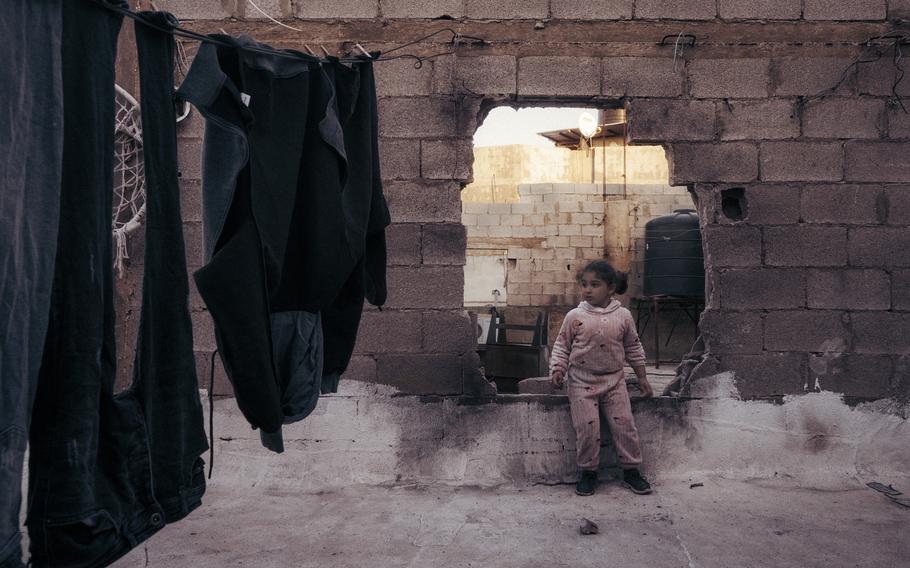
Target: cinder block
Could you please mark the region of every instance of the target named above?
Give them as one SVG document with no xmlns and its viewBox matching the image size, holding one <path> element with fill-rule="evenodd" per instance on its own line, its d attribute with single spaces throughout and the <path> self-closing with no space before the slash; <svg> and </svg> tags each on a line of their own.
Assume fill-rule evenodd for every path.
<svg viewBox="0 0 910 568">
<path fill-rule="evenodd" d="M 772 266 L 845 266 L 847 262 L 847 227 L 838 227 L 799 225 L 764 228 L 765 265 Z"/>
<path fill-rule="evenodd" d="M 740 100 L 731 101 L 727 104 L 717 104 L 718 126 L 718 132 L 721 140 L 752 140 L 797 138 L 800 134 L 799 121 L 795 112 L 795 102 L 781 98 L 764 101 Z"/>
<path fill-rule="evenodd" d="M 791 351 L 824 352 L 847 345 L 847 326 L 850 317 L 846 312 L 821 310 L 789 310 L 785 311 L 771 311 L 764 318 L 764 347 L 770 351 Z"/>
<path fill-rule="evenodd" d="M 421 225 L 414 223 L 394 223 L 386 228 L 387 261 L 390 266 L 400 265 L 408 265 L 415 266 L 421 264 Z"/>
<path fill-rule="evenodd" d="M 684 83 L 684 65 L 679 61 L 674 65 L 672 58 L 621 57 L 610 57 L 603 60 L 602 68 L 603 72 L 602 85 L 603 95 L 614 96 L 659 97 L 674 97 L 682 94 Z"/>
<path fill-rule="evenodd" d="M 710 20 L 715 19 L 717 13 L 715 0 L 693 0 L 685 2 L 670 0 L 636 0 L 634 14 L 635 19 L 661 19 L 684 20 Z"/>
<path fill-rule="evenodd" d="M 907 158 L 910 147 L 910 143 L 904 142 L 889 142 L 849 141 L 844 145 L 845 161 L 845 179 L 849 181 L 892 182 L 905 182 L 910 181 L 910 162 Z"/>
<path fill-rule="evenodd" d="M 303 19 L 371 19 L 378 17 L 378 0 L 338 0 L 330 3 L 322 2 L 318 0 L 299 0 L 295 3 L 297 10 L 297 17 Z"/>
<path fill-rule="evenodd" d="M 891 297 L 892 299 L 892 307 L 896 310 L 906 310 L 910 311 L 910 270 L 894 270 L 891 277 L 892 285 Z"/>
<path fill-rule="evenodd" d="M 530 283 L 532 280 L 534 272 L 523 271 L 516 269 L 509 269 L 508 274 L 508 280 L 510 284 L 515 283 Z"/>
<path fill-rule="evenodd" d="M 560 225 L 558 228 L 558 235 L 571 237 L 576 236 L 581 236 L 581 228 L 575 225 Z"/>
<path fill-rule="evenodd" d="M 467 234 L 468 238 L 483 237 L 489 237 L 489 227 L 466 226 Z"/>
<path fill-rule="evenodd" d="M 710 101 L 682 101 L 663 99 L 635 99 L 630 102 L 628 112 L 628 135 L 630 143 L 649 142 L 662 142 L 680 140 L 710 140 L 714 138 L 715 116 L 715 104 Z"/>
<path fill-rule="evenodd" d="M 488 205 L 490 213 L 493 214 L 507 215 L 511 214 L 511 203 L 492 203 Z"/>
<path fill-rule="evenodd" d="M 397 387 L 401 392 L 412 394 L 460 394 L 462 390 L 462 361 L 460 356 L 449 354 L 424 354 L 398 355 L 382 354 L 377 357 L 377 382 Z"/>
<path fill-rule="evenodd" d="M 512 259 L 531 259 L 531 250 L 526 248 L 516 247 L 510 247 L 507 251 L 507 258 Z"/>
<path fill-rule="evenodd" d="M 791 142 L 765 142 L 761 144 L 761 178 L 766 181 L 838 181 L 844 178 L 843 149 L 840 142 L 825 143 L 817 142 Z"/>
<path fill-rule="evenodd" d="M 518 64 L 518 96 L 534 95 L 573 96 L 599 95 L 601 76 L 600 59 L 587 57 L 549 56 L 521 57 Z"/>
<path fill-rule="evenodd" d="M 490 214 L 489 206 L 490 204 L 486 203 L 464 202 L 463 201 L 462 208 L 463 213 L 468 213 L 478 215 Z"/>
<path fill-rule="evenodd" d="M 901 72 L 893 63 L 893 52 L 889 49 L 883 49 L 883 54 L 879 59 L 862 64 L 857 69 L 856 76 L 857 92 L 861 95 L 869 95 L 893 97 L 895 91 L 900 96 L 905 97 L 910 95 L 910 86 L 906 81 L 900 80 Z"/>
<path fill-rule="evenodd" d="M 802 8 L 800 0 L 752 0 L 745 2 L 738 0 L 718 0 L 718 12 L 721 19 L 729 20 L 742 19 L 785 20 L 800 20 Z"/>
<path fill-rule="evenodd" d="M 452 179 L 467 182 L 471 182 L 473 159 L 473 147 L 471 139 L 449 139 L 445 140 L 421 140 L 421 176 L 430 179 Z"/>
<path fill-rule="evenodd" d="M 535 227 L 523 226 L 516 226 L 512 228 L 512 236 L 516 238 L 531 238 L 535 237 L 537 232 Z"/>
<path fill-rule="evenodd" d="M 845 98 L 830 98 L 813 101 L 805 105 L 802 114 L 802 122 L 803 136 L 810 138 L 851 138 L 856 139 L 879 138 L 884 128 L 884 101 L 873 99 Z"/>
<path fill-rule="evenodd" d="M 515 94 L 517 86 L 517 61 L 514 56 L 496 55 L 498 56 L 456 57 L 444 57 L 436 60 L 435 65 L 434 90 L 438 93 L 471 93 L 487 95 L 504 94 Z"/>
<path fill-rule="evenodd" d="M 910 267 L 910 232 L 906 228 L 888 227 L 858 227 L 849 229 L 849 260 L 851 265 L 876 268 L 891 267 Z"/>
<path fill-rule="evenodd" d="M 803 393 L 807 382 L 807 353 L 764 353 L 760 354 L 724 354 L 719 357 L 719 371 L 734 371 L 734 383 L 741 397 L 746 399 L 761 397 Z"/>
<path fill-rule="evenodd" d="M 769 78 L 770 60 L 761 58 L 744 58 L 742 59 L 694 59 L 688 66 L 691 95 L 696 98 L 764 98 L 768 96 L 770 82 Z"/>
<path fill-rule="evenodd" d="M 889 139 L 910 139 L 910 113 L 905 112 L 898 106 L 889 106 L 886 111 L 887 129 Z M 910 0 L 908 0 L 908 4 L 910 4 Z"/>
<path fill-rule="evenodd" d="M 474 344 L 475 330 L 473 330 L 470 319 L 463 310 L 453 311 L 439 311 L 434 310 L 423 312 L 423 341 L 422 348 L 424 352 L 465 353 L 473 349 Z"/>
<path fill-rule="evenodd" d="M 381 4 L 382 16 L 386 18 L 407 19 L 413 18 L 426 19 L 439 18 L 445 16 L 453 18 L 460 18 L 464 16 L 464 0 L 382 0 Z"/>
<path fill-rule="evenodd" d="M 507 226 L 498 225 L 489 227 L 489 236 L 491 237 L 504 238 L 513 236 L 513 227 Z"/>
<path fill-rule="evenodd" d="M 182 180 L 179 182 L 180 192 L 180 211 L 181 217 L 184 222 L 191 221 L 202 221 L 202 186 L 200 180 Z"/>
<path fill-rule="evenodd" d="M 841 393 L 846 396 L 853 396 L 874 399 L 888 396 L 893 379 L 895 367 L 891 357 L 878 355 L 862 355 L 847 353 L 810 355 L 809 360 L 810 381 L 814 384 L 816 379 L 821 390 Z"/>
<path fill-rule="evenodd" d="M 570 238 L 570 245 L 573 247 L 578 247 L 589 248 L 594 245 L 593 241 L 593 237 L 583 236 L 574 236 Z"/>
<path fill-rule="evenodd" d="M 461 220 L 462 224 L 466 227 L 477 226 L 478 217 L 477 215 L 469 214 L 462 213 Z"/>
<path fill-rule="evenodd" d="M 598 2 L 591 2 L 584 0 L 551 0 L 550 5 L 551 17 L 557 19 L 586 20 L 614 20 L 631 19 L 633 14 L 634 0 L 605 0 Z"/>
<path fill-rule="evenodd" d="M 594 218 L 592 214 L 586 213 L 572 213 L 570 217 L 573 224 L 584 226 L 591 225 L 594 223 Z"/>
<path fill-rule="evenodd" d="M 463 307 L 464 274 L 462 266 L 446 266 L 444 267 L 389 267 L 387 272 L 388 294 L 388 301 L 385 307 L 392 309 L 427 308 L 438 309 L 455 309 Z"/>
<path fill-rule="evenodd" d="M 397 60 L 383 61 L 375 76 L 377 97 L 431 95 L 433 86 L 433 61 L 425 61 L 420 68 L 415 68 L 413 61 L 407 58 Z"/>
<path fill-rule="evenodd" d="M 420 177 L 420 161 L 419 157 L 420 147 L 419 139 L 402 139 L 380 138 L 379 145 L 382 180 L 409 179 Z"/>
<path fill-rule="evenodd" d="M 829 186 L 810 186 L 802 188 L 801 197 L 801 216 L 804 221 L 812 223 L 855 224 L 878 224 L 887 222 L 888 208 L 881 186 L 875 185 L 831 185 Z"/>
<path fill-rule="evenodd" d="M 581 227 L 582 235 L 587 236 L 603 239 L 604 235 L 604 227 L 601 225 L 597 225 L 594 224 L 590 225 L 586 225 Z"/>
<path fill-rule="evenodd" d="M 746 182 L 756 180 L 758 173 L 758 147 L 748 143 L 725 143 L 721 144 L 699 143 L 672 144 L 668 157 L 670 170 L 670 180 L 672 185 L 684 185 L 689 183 L 714 181 L 727 182 Z"/>
<path fill-rule="evenodd" d="M 889 19 L 910 19 L 910 0 L 889 0 L 888 5 L 888 15 Z"/>
<path fill-rule="evenodd" d="M 183 181 L 202 180 L 202 140 L 196 139 L 180 139 L 178 142 L 178 177 Z"/>
<path fill-rule="evenodd" d="M 785 224 L 796 223 L 800 216 L 800 198 L 801 190 L 799 186 L 751 185 L 746 188 L 747 210 L 746 221 L 751 224 Z"/>
<path fill-rule="evenodd" d="M 205 128 L 205 119 L 197 109 L 191 107 L 191 111 L 188 116 L 177 124 L 177 134 L 178 140 L 185 139 L 203 139 Z"/>
<path fill-rule="evenodd" d="M 761 265 L 762 259 L 762 237 L 760 228 L 745 226 L 718 226 L 714 225 L 704 228 L 704 247 L 706 256 L 705 261 L 707 266 L 714 268 L 729 267 L 757 267 Z"/>
<path fill-rule="evenodd" d="M 894 225 L 910 225 L 910 187 L 906 186 L 893 186 L 884 188 L 884 193 L 888 211 L 888 223 Z"/>
<path fill-rule="evenodd" d="M 775 60 L 771 74 L 771 90 L 773 94 L 780 96 L 811 96 L 835 87 L 853 61 L 849 58 L 819 57 L 794 57 Z M 841 94 L 852 92 L 854 87 L 854 76 L 850 74 L 837 92 Z"/>
<path fill-rule="evenodd" d="M 532 258 L 538 260 L 550 260 L 555 259 L 555 249 L 538 249 L 540 248 L 532 250 Z M 564 238 L 570 238 L 569 236 Z"/>
<path fill-rule="evenodd" d="M 485 0 L 466 0 L 466 16 L 471 19 L 543 19 L 548 17 L 549 0 L 508 0 L 497 2 L 489 2 Z"/>
<path fill-rule="evenodd" d="M 721 312 L 717 310 L 706 310 L 701 314 L 699 329 L 703 336 L 709 351 L 716 354 L 725 353 L 756 353 L 762 351 L 763 326 L 761 312 Z"/>
<path fill-rule="evenodd" d="M 500 215 L 485 214 L 477 215 L 477 226 L 500 226 Z"/>
<path fill-rule="evenodd" d="M 852 313 L 853 350 L 858 353 L 883 354 L 907 354 L 907 339 L 910 335 L 910 313 L 904 312 L 896 312 L 876 311 L 874 312 L 856 312 Z"/>
<path fill-rule="evenodd" d="M 216 350 L 216 346 L 214 330 L 214 323 L 210 314 L 207 310 L 194 311 L 191 316 L 194 349 L 208 351 L 210 352 Z"/>
<path fill-rule="evenodd" d="M 720 272 L 720 281 L 721 305 L 724 310 L 790 309 L 806 307 L 806 275 L 804 270 L 792 269 L 760 268 L 762 269 L 731 269 Z"/>
<path fill-rule="evenodd" d="M 454 101 L 441 97 L 420 97 L 414 98 L 390 97 L 379 100 L 379 123 L 381 136 L 408 138 L 443 137 L 467 137 L 477 128 L 477 109 L 474 101 Z"/>
<path fill-rule="evenodd" d="M 527 216 L 534 214 L 535 210 L 534 204 L 530 203 L 511 203 L 510 208 L 511 214 L 517 215 L 521 215 L 525 216 L 525 220 L 527 220 Z"/>
<path fill-rule="evenodd" d="M 804 0 L 805 4 L 803 17 L 807 20 L 882 20 L 886 18 L 886 0 L 854 0 L 850 2 L 832 2 L 828 0 Z"/>
<path fill-rule="evenodd" d="M 523 225 L 524 218 L 520 215 L 500 215 L 500 224 L 504 226 L 519 227 Z"/>
<path fill-rule="evenodd" d="M 187 266 L 191 268 L 200 267 L 204 264 L 203 237 L 203 227 L 201 222 L 194 222 L 186 221 L 182 226 L 184 239 L 185 253 Z M 137 262 L 141 257 L 139 256 L 140 250 L 134 250 L 131 255 Z M 141 253 L 144 255 L 144 248 Z"/>
<path fill-rule="evenodd" d="M 384 189 L 393 222 L 460 222 L 461 208 L 460 194 L 461 190 L 460 184 L 456 182 L 391 182 L 385 184 Z"/>
<path fill-rule="evenodd" d="M 465 264 L 466 238 L 465 226 L 458 224 L 452 224 L 435 223 L 423 225 L 422 248 L 423 264 L 428 265 L 436 264 L 445 265 L 461 265 Z"/>
<path fill-rule="evenodd" d="M 809 270 L 807 281 L 807 303 L 809 308 L 835 309 L 886 310 L 891 307 L 891 283 L 888 273 L 882 270 L 840 269 L 838 270 Z"/>
<path fill-rule="evenodd" d="M 239 15 L 237 4 L 237 0 L 158 0 L 156 9 L 170 12 L 180 20 L 220 20 Z"/>
<path fill-rule="evenodd" d="M 412 311 L 406 311 L 384 310 L 385 311 L 367 311 L 363 313 L 357 336 L 357 340 L 354 351 L 360 353 L 416 352 L 421 350 L 422 336 L 421 332 L 422 318 L 420 312 Z"/>
<path fill-rule="evenodd" d="M 567 196 L 557 202 L 557 210 L 559 214 L 578 213 L 581 211 L 581 204 L 577 201 L 570 201 L 571 196 Z M 572 222 L 570 217 L 565 219 L 565 222 Z"/>
</svg>

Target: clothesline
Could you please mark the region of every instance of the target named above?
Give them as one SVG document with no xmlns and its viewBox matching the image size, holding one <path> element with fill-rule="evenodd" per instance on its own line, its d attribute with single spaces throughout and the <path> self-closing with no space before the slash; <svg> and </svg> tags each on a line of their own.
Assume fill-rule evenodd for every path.
<svg viewBox="0 0 910 568">
<path fill-rule="evenodd" d="M 448 32 L 452 34 L 451 43 L 456 47 L 463 39 L 484 44 L 489 43 L 481 38 L 463 35 L 451 28 L 443 28 L 434 32 L 388 50 L 383 54 L 379 51 L 373 51 L 366 55 L 337 57 L 329 56 L 324 59 L 317 56 L 294 50 L 254 46 L 250 45 L 240 46 L 221 40 L 216 36 L 198 33 L 188 29 L 180 27 L 175 19 L 171 28 L 162 27 L 152 21 L 143 14 L 129 9 L 113 5 L 104 0 L 87 0 L 95 4 L 134 20 L 159 31 L 192 40 L 274 56 L 316 62 L 330 61 L 353 62 L 368 60 L 377 61 L 386 61 L 407 58 L 415 59 L 415 67 L 421 67 L 422 61 L 453 53 L 450 51 L 423 56 L 408 54 L 389 56 L 388 54 L 421 42 L 440 34 Z"/>
</svg>

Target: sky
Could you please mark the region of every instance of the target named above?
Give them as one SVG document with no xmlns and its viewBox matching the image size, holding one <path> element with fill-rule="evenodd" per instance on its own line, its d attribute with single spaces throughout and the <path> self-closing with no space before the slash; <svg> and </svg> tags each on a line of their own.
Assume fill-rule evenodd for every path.
<svg viewBox="0 0 910 568">
<path fill-rule="evenodd" d="M 476 131 L 474 137 L 474 146 L 478 147 L 517 144 L 523 144 L 546 147 L 553 147 L 555 143 L 535 133 L 539 132 L 578 127 L 578 116 L 585 112 L 596 115 L 596 110 L 579 108 L 561 108 L 541 107 L 516 109 L 504 106 L 495 108 L 489 113 L 483 123 Z"/>
</svg>

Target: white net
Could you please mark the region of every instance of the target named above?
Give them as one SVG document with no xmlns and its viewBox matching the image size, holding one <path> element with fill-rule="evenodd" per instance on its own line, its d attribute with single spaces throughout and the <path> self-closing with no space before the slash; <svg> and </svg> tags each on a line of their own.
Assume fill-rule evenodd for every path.
<svg viewBox="0 0 910 568">
<path fill-rule="evenodd" d="M 115 251 L 114 263 L 119 275 L 123 275 L 123 261 L 129 258 L 127 247 L 127 236 L 141 226 L 145 213 L 145 187 L 144 166 L 142 150 L 142 134 L 139 103 L 119 85 L 115 85 L 116 93 L 115 152 L 114 159 L 113 232 Z"/>
</svg>

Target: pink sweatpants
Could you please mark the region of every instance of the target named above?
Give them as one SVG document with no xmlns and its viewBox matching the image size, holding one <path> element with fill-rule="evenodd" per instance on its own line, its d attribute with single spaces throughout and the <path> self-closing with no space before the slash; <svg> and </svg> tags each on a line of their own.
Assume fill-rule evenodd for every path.
<svg viewBox="0 0 910 568">
<path fill-rule="evenodd" d="M 573 425 L 576 432 L 577 464 L 580 470 L 595 470 L 599 467 L 601 433 L 600 428 L 600 412 L 606 417 L 621 467 L 625 469 L 637 467 L 642 461 L 639 437 L 633 418 L 629 396 L 622 370 L 607 375 L 596 375 L 576 367 L 570 367 L 567 374 L 567 386 Z"/>
</svg>

